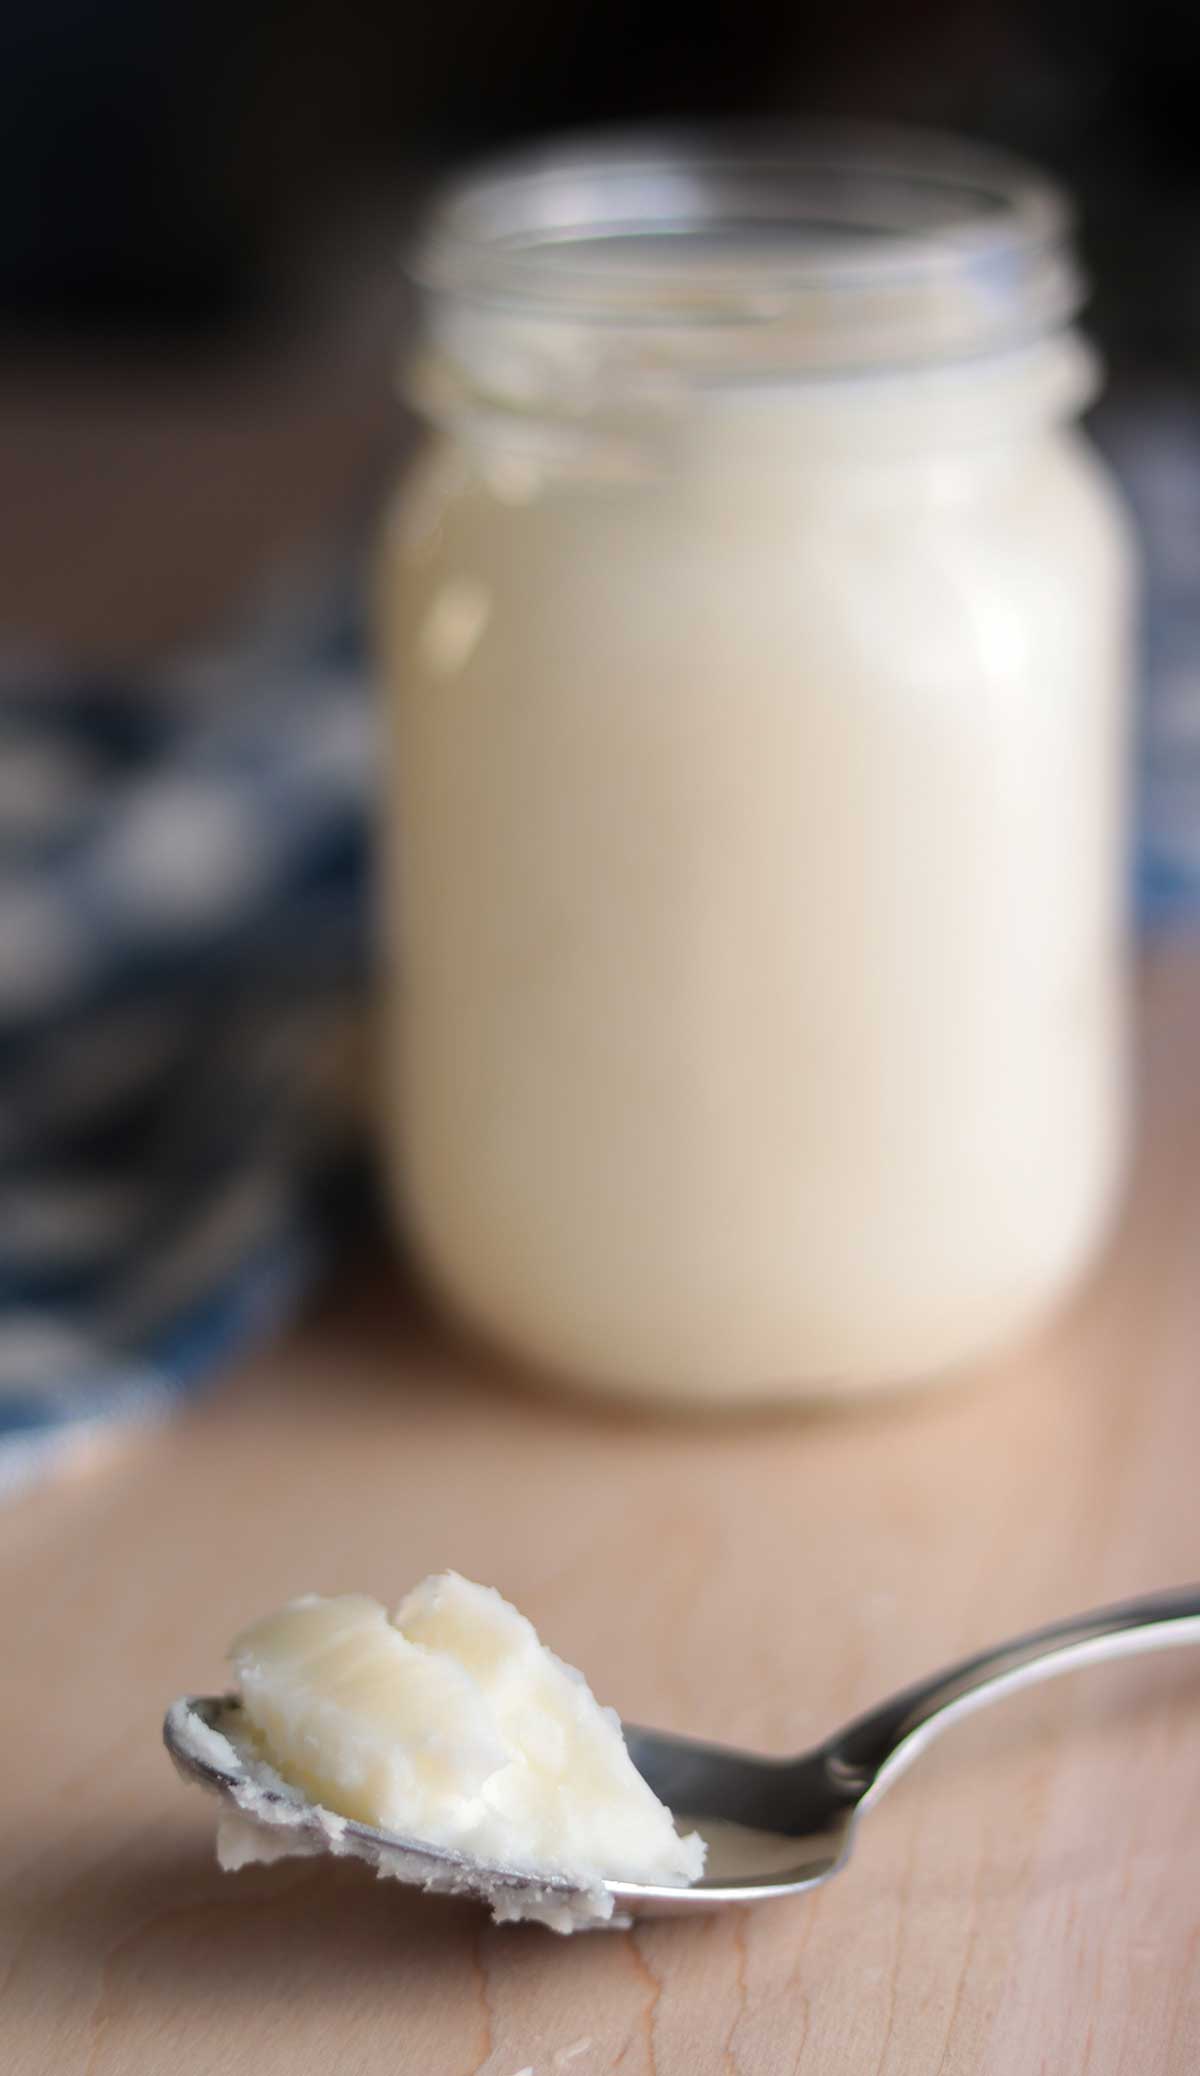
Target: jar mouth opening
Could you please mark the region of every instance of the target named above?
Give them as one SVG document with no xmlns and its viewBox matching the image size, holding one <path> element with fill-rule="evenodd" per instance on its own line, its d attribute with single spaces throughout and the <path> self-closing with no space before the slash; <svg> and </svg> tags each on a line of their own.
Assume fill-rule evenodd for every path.
<svg viewBox="0 0 1200 2076">
<path fill-rule="evenodd" d="M 628 132 L 551 144 L 495 161 L 453 184 L 434 207 L 411 263 L 414 276 L 431 297 L 522 324 L 624 333 L 631 350 L 714 364 L 743 353 L 760 373 L 938 360 L 1015 345 L 1069 322 L 1083 299 L 1083 283 L 1071 249 L 1070 206 L 1055 184 L 1006 154 L 920 131 L 850 127 Z"/>
</svg>

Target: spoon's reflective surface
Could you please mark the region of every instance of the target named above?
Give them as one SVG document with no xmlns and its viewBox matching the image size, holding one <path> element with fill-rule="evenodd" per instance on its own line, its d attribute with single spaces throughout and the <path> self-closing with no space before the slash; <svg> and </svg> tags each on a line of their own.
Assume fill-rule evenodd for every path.
<svg viewBox="0 0 1200 2076">
<path fill-rule="evenodd" d="M 847 1860 L 857 1819 L 944 1727 L 977 1707 L 1048 1676 L 1125 1654 L 1200 1642 L 1200 1587 L 1143 1598 L 1048 1626 L 974 1657 L 906 1690 L 806 1754 L 782 1761 L 629 1726 L 624 1729 L 633 1762 L 686 1829 L 700 1829 L 710 1845 L 705 1877 L 687 1890 L 615 1881 L 606 1885 L 619 1919 L 741 1904 L 798 1893 L 830 1878 Z M 514 1870 L 491 1867 L 335 1818 L 332 1850 L 355 1853 L 401 1879 L 427 1887 L 483 1896 L 501 1916 L 520 1916 L 524 1900 L 539 1900 L 541 1917 L 561 1905 L 563 1916 L 589 1922 L 588 1900 L 563 1879 L 535 1879 Z M 235 1748 L 206 1747 L 204 1728 L 226 1729 L 236 1721 L 237 1702 L 218 1697 L 178 1701 L 167 1714 L 163 1737 L 181 1771 L 245 1809 L 249 1793 L 270 1824 L 272 1793 L 254 1785 Z M 302 1850 L 319 1850 L 331 1840 L 330 1818 L 292 1795 L 287 1798 L 288 1829 L 306 1834 Z"/>
</svg>

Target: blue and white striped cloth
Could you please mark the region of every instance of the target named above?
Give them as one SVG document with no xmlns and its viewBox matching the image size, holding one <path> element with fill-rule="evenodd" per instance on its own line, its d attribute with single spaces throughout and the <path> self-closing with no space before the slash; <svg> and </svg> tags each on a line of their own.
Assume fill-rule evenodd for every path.
<svg viewBox="0 0 1200 2076">
<path fill-rule="evenodd" d="M 353 1202 L 353 1136 L 336 1089 L 336 1055 L 357 1008 L 364 963 L 365 802 L 371 743 L 352 555 L 293 575 L 231 642 L 145 677 L 90 677 L 28 657 L 0 663 L 0 1494 L 112 1433 L 119 1422 L 157 1415 L 281 1319 L 304 1292 Z M 1147 918 L 1200 913 L 1200 432 L 1191 400 L 1164 398 L 1107 418 L 1101 429 L 1131 496 L 1147 553 L 1148 607 L 1141 745 L 1141 899 Z"/>
<path fill-rule="evenodd" d="M 369 763 L 369 714 L 349 569 L 339 564 L 295 572 L 230 644 L 148 675 L 84 675 L 31 657 L 0 662 L 0 1494 L 112 1432 L 115 1422 L 156 1417 L 191 1385 L 274 1326 L 309 1283 L 325 1248 L 350 1136 L 336 1084 L 338 1052 L 355 1011 L 363 967 L 364 801 Z"/>
<path fill-rule="evenodd" d="M 1174 922 L 1200 916 L 1200 410 L 1193 392 L 1164 389 L 1101 415 L 1103 443 L 1120 477 L 1135 519 L 1142 548 L 1144 592 L 1138 742 L 1138 901 L 1144 923 Z"/>
</svg>

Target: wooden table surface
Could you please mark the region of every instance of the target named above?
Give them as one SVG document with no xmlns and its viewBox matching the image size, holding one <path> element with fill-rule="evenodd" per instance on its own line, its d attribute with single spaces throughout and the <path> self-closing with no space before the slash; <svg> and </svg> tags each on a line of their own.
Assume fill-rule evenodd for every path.
<svg viewBox="0 0 1200 2076">
<path fill-rule="evenodd" d="M 538 1929 L 494 1929 L 469 1907 L 422 1899 L 350 1865 L 295 1863 L 225 1877 L 214 1867 L 211 1805 L 175 1778 L 158 1743 L 161 1709 L 177 1691 L 221 1684 L 223 1645 L 237 1625 L 296 1590 L 366 1588 L 392 1600 L 428 1569 L 450 1565 L 502 1587 L 629 1716 L 779 1751 L 802 1745 L 905 1680 L 963 1651 L 1087 1604 L 1200 1576 L 1200 947 L 1153 952 L 1145 979 L 1146 1094 L 1139 1165 L 1123 1229 L 1103 1274 L 1053 1335 L 965 1389 L 852 1416 L 701 1426 L 639 1424 L 510 1391 L 478 1356 L 455 1351 L 378 1272 L 350 1277 L 321 1313 L 168 1430 L 142 1438 L 0 1513 L 0 1602 L 8 1661 L 2 1685 L 0 2059 L 9 2076 L 353 2076 L 652 2076 L 1195 2076 L 1200 2067 L 1200 1658 L 1183 1651 L 1082 1673 L 1013 1699 L 947 1735 L 865 1823 L 851 1868 L 823 1893 L 754 1910 L 562 1941 Z"/>
</svg>

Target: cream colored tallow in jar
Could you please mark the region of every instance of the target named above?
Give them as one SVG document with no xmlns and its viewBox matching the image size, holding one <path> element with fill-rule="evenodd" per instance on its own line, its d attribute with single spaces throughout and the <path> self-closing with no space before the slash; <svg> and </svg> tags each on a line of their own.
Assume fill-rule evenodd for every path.
<svg viewBox="0 0 1200 2076">
<path fill-rule="evenodd" d="M 1076 417 L 1096 386 L 1093 358 L 1070 324 L 1081 295 L 1062 198 L 1023 168 L 963 146 L 872 136 L 719 142 L 640 139 L 519 159 L 452 190 L 434 213 L 415 264 L 426 294 L 424 344 L 410 377 L 432 439 L 390 514 L 378 585 L 391 747 L 385 799 L 386 1149 L 399 1217 L 435 1287 L 457 1318 L 562 1385 L 669 1401 L 772 1401 L 860 1392 L 950 1375 L 1039 1322 L 1091 1260 L 1113 1212 L 1125 1141 L 1124 786 L 1132 559 L 1120 508 Z"/>
</svg>

